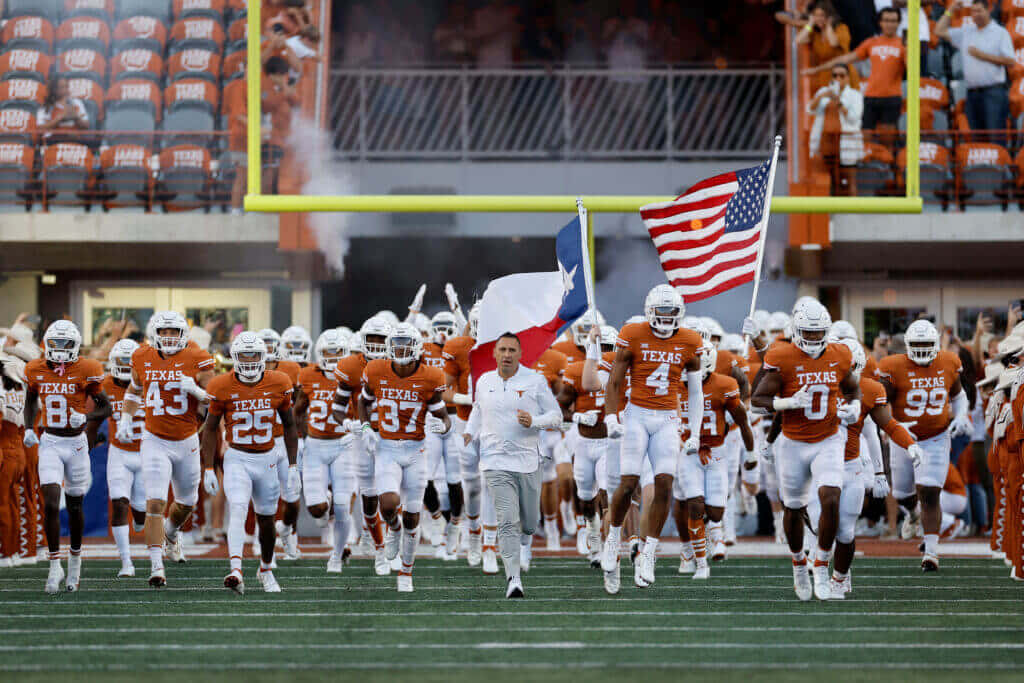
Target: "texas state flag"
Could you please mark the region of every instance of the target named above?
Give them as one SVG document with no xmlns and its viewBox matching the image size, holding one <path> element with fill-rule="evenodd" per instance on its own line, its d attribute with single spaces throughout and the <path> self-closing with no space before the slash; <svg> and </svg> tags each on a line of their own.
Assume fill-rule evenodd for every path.
<svg viewBox="0 0 1024 683">
<path fill-rule="evenodd" d="M 523 352 L 521 362 L 524 366 L 530 367 L 588 307 L 585 273 L 588 269 L 589 257 L 579 216 L 559 231 L 556 241 L 556 256 L 558 268 L 557 272 L 527 273 L 513 274 L 491 281 L 482 297 L 476 346 L 469 352 L 473 387 L 482 374 L 497 367 L 492 352 L 497 338 L 505 332 L 514 332 L 522 342 Z"/>
</svg>

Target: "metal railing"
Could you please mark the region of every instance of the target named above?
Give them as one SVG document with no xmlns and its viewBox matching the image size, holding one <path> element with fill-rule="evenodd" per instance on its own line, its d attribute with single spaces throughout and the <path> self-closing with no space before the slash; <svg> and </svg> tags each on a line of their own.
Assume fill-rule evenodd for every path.
<svg viewBox="0 0 1024 683">
<path fill-rule="evenodd" d="M 664 68 L 628 71 L 560 68 L 531 70 L 425 69 L 380 70 L 337 69 L 330 72 L 328 125 L 337 151 L 345 157 L 363 159 L 501 159 L 564 160 L 744 158 L 763 158 L 773 135 L 780 133 L 785 120 L 784 71 L 778 67 L 721 70 Z"/>
</svg>

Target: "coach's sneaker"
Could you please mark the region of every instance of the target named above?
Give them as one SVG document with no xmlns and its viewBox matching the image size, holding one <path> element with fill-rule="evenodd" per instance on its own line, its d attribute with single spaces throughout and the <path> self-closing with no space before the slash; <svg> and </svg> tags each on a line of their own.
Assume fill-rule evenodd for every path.
<svg viewBox="0 0 1024 683">
<path fill-rule="evenodd" d="M 58 594 L 61 590 L 61 583 L 65 577 L 65 573 L 61 564 L 58 560 L 51 563 L 44 591 L 48 594 Z"/>
<path fill-rule="evenodd" d="M 601 557 L 601 567 L 604 572 L 611 572 L 619 566 L 619 542 L 615 540 L 610 535 L 605 541 Z"/>
<path fill-rule="evenodd" d="M 397 591 L 401 593 L 410 593 L 414 592 L 412 577 L 412 575 L 404 572 L 399 572 L 397 579 Z"/>
<path fill-rule="evenodd" d="M 507 582 L 506 599 L 519 599 L 524 598 L 524 593 L 521 581 L 518 576 L 513 576 L 508 578 Z"/>
<path fill-rule="evenodd" d="M 902 540 L 910 540 L 921 535 L 920 513 L 916 507 L 904 519 L 900 531 Z"/>
<path fill-rule="evenodd" d="M 335 552 L 332 551 L 328 558 L 326 570 L 328 574 L 341 574 L 343 571 L 343 562 L 341 556 Z"/>
<path fill-rule="evenodd" d="M 258 574 L 259 580 L 265 593 L 280 593 L 282 590 L 275 577 L 270 569 L 261 569 Z"/>
<path fill-rule="evenodd" d="M 245 590 L 244 582 L 241 570 L 237 569 L 233 569 L 224 579 L 224 587 L 229 589 L 240 595 L 244 594 Z"/>
<path fill-rule="evenodd" d="M 815 563 L 812 570 L 814 595 L 818 600 L 828 600 L 832 598 L 830 586 L 829 568 L 827 564 L 820 564 Z"/>
<path fill-rule="evenodd" d="M 298 537 L 296 532 L 292 531 L 284 536 L 282 561 L 293 561 L 301 558 L 301 552 L 298 545 Z"/>
<path fill-rule="evenodd" d="M 153 588 L 161 588 L 166 587 L 167 584 L 165 570 L 163 567 L 152 569 L 148 582 L 149 586 Z"/>
<path fill-rule="evenodd" d="M 607 593 L 613 595 L 617 594 L 620 589 L 620 568 L 617 562 L 612 571 L 604 571 L 603 573 L 604 587 Z"/>
<path fill-rule="evenodd" d="M 939 560 L 937 556 L 928 554 L 925 554 L 922 559 L 921 568 L 923 572 L 937 572 L 939 569 Z"/>
<path fill-rule="evenodd" d="M 589 548 L 588 543 L 588 535 L 586 527 L 578 527 L 576 534 L 576 551 L 582 556 L 587 556 Z"/>
<path fill-rule="evenodd" d="M 135 576 L 135 568 L 132 562 L 129 560 L 123 564 L 117 574 L 117 578 L 130 578 Z"/>
<path fill-rule="evenodd" d="M 482 534 L 481 530 L 474 531 L 470 530 L 468 534 L 467 562 L 470 567 L 474 567 L 479 566 L 482 560 Z"/>
<path fill-rule="evenodd" d="M 175 535 L 173 539 L 168 538 L 165 543 L 165 553 L 169 560 L 176 563 L 183 564 L 188 561 L 183 551 L 183 547 L 182 538 L 183 534 L 179 532 Z"/>
<path fill-rule="evenodd" d="M 374 552 L 374 571 L 377 576 L 386 576 L 390 575 L 391 569 L 391 563 L 387 558 L 384 550 L 382 549 Z"/>
<path fill-rule="evenodd" d="M 695 560 L 695 569 L 692 578 L 695 580 L 705 580 L 710 578 L 710 567 L 706 557 L 697 557 Z"/>
<path fill-rule="evenodd" d="M 400 530 L 394 530 L 389 526 L 385 526 L 384 553 L 389 562 L 394 560 L 398 555 L 400 545 L 401 535 Z"/>
<path fill-rule="evenodd" d="M 529 572 L 532 559 L 532 544 L 520 545 L 520 568 L 523 573 Z"/>
<path fill-rule="evenodd" d="M 728 543 L 721 540 L 719 540 L 714 545 L 711 552 L 711 560 L 717 562 L 723 561 L 726 559 L 727 551 L 726 547 Z"/>
<path fill-rule="evenodd" d="M 486 546 L 482 552 L 482 570 L 484 574 L 492 575 L 497 574 L 499 570 L 497 560 L 497 554 L 496 549 L 492 546 Z"/>
<path fill-rule="evenodd" d="M 696 570 L 696 562 L 694 556 L 688 559 L 681 555 L 678 571 L 679 574 L 693 574 Z"/>
<path fill-rule="evenodd" d="M 806 558 L 802 562 L 793 561 L 793 567 L 794 587 L 797 597 L 802 601 L 809 601 L 814 593 Z"/>
</svg>

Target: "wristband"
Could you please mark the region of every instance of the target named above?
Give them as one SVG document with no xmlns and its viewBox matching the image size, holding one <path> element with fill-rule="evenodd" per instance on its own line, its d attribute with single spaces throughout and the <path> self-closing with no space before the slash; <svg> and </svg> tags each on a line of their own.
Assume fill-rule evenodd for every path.
<svg viewBox="0 0 1024 683">
<path fill-rule="evenodd" d="M 600 347 L 598 343 L 588 344 L 586 351 L 586 359 L 591 360 L 596 362 L 600 362 L 601 358 Z"/>
</svg>

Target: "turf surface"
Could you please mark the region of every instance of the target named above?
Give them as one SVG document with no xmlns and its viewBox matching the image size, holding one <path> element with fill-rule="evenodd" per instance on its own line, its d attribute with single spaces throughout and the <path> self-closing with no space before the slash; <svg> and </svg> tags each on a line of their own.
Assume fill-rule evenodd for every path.
<svg viewBox="0 0 1024 683">
<path fill-rule="evenodd" d="M 713 568 L 712 580 L 702 584 L 675 573 L 676 561 L 660 559 L 657 584 L 645 591 L 632 587 L 629 563 L 623 562 L 623 590 L 617 597 L 604 594 L 599 573 L 578 559 L 538 559 L 525 579 L 527 600 L 505 601 L 503 580 L 456 563 L 418 559 L 415 570 L 416 594 L 398 595 L 394 577 L 374 577 L 367 561 L 354 561 L 341 576 L 325 575 L 322 560 L 283 564 L 276 573 L 285 593 L 270 596 L 260 591 L 253 562 L 246 561 L 247 594 L 239 597 L 221 587 L 226 561 L 195 560 L 184 566 L 168 566 L 169 588 L 158 592 L 145 586 L 146 562 L 139 562 L 137 579 L 116 580 L 116 561 L 86 561 L 81 592 L 56 596 L 43 595 L 46 566 L 0 571 L 0 680 L 54 680 L 51 672 L 78 672 L 76 679 L 140 680 L 134 673 L 146 671 L 145 681 L 186 678 L 302 681 L 327 678 L 435 681 L 573 680 L 643 675 L 643 680 L 679 680 L 692 668 L 719 679 L 789 680 L 824 676 L 844 680 L 938 680 L 984 675 L 986 680 L 1019 680 L 1024 666 L 1024 586 L 1010 582 L 1001 561 L 948 559 L 939 574 L 922 575 L 913 560 L 858 558 L 854 566 L 853 593 L 843 601 L 798 603 L 793 592 L 788 561 L 775 559 L 733 559 Z"/>
</svg>

